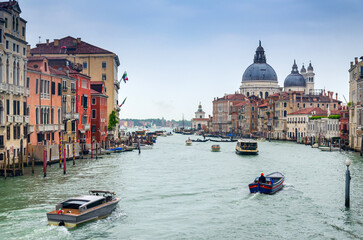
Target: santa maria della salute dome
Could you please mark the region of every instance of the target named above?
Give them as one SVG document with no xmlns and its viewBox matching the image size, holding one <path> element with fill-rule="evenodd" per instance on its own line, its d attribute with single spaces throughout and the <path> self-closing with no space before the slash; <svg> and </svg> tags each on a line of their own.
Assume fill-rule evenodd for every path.
<svg viewBox="0 0 363 240">
<path fill-rule="evenodd" d="M 266 62 L 266 58 L 264 49 L 261 45 L 261 40 L 258 46 L 254 57 L 254 61 L 245 71 L 242 77 L 242 84 L 240 88 L 240 92 L 246 96 L 250 96 L 253 95 L 257 96 L 261 98 L 267 98 L 268 96 L 281 91 L 282 89 L 278 84 L 278 80 L 277 75 L 274 69 Z"/>
</svg>

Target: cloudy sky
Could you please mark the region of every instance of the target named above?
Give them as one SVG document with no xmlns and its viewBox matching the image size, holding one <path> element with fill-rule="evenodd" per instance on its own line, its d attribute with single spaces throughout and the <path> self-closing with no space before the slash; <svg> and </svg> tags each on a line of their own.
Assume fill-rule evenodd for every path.
<svg viewBox="0 0 363 240">
<path fill-rule="evenodd" d="M 60 1 L 40 0 L 19 0 L 23 18 L 27 20 L 27 41 L 34 47 L 39 41 L 43 42 L 68 36 L 79 37 L 84 41 L 116 53 L 120 57 L 119 78 L 126 69 L 129 79 L 127 84 L 122 83 L 119 98 L 121 102 L 127 95 L 126 102 L 121 111 L 120 118 L 152 118 L 181 119 L 183 113 L 186 118 L 192 118 L 200 101 L 207 114 L 212 114 L 212 101 L 214 97 L 221 97 L 226 93 L 234 93 L 240 89 L 242 73 L 252 63 L 254 54 L 260 39 L 265 50 L 267 61 L 276 71 L 280 86 L 283 86 L 284 79 L 291 71 L 294 58 L 300 69 L 303 62 L 306 67 L 311 60 L 316 74 L 315 87 L 337 92 L 340 100 L 344 101 L 343 95 L 348 99 L 349 62 L 363 55 L 363 0 L 306 0 L 302 1 L 296 0 L 226 0 L 222 1 L 210 0 L 168 0 L 134 0 L 130 1 L 110 0 L 106 1 L 82 0 L 64 0 Z"/>
</svg>

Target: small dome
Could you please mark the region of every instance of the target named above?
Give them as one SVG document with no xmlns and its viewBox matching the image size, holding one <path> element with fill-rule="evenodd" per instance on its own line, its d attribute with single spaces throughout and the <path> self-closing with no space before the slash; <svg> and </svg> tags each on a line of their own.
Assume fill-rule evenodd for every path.
<svg viewBox="0 0 363 240">
<path fill-rule="evenodd" d="M 309 71 L 314 71 L 313 67 L 312 67 L 311 63 L 310 63 L 307 69 Z"/>
<path fill-rule="evenodd" d="M 303 64 L 302 67 L 300 71 L 302 73 L 306 73 L 306 70 Z"/>
<path fill-rule="evenodd" d="M 294 59 L 294 64 L 292 68 L 291 74 L 289 74 L 286 78 L 284 82 L 284 87 L 285 89 L 289 87 L 306 87 L 306 81 L 304 77 L 298 72 L 298 69 L 295 61 Z"/>
</svg>

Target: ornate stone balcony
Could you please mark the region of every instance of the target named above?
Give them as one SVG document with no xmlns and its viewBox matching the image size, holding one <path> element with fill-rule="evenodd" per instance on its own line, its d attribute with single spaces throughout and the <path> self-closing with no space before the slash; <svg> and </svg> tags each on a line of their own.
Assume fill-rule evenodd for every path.
<svg viewBox="0 0 363 240">
<path fill-rule="evenodd" d="M 14 115 L 14 122 L 17 123 L 23 123 L 24 118 L 23 117 L 23 116 L 16 115 L 15 117 Z"/>
<path fill-rule="evenodd" d="M 24 116 L 24 122 L 29 124 L 30 122 L 30 116 Z"/>
</svg>

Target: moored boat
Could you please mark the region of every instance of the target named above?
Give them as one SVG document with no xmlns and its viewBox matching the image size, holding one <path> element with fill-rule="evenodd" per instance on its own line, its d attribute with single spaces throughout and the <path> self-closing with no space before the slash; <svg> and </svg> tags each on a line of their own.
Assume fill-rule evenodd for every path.
<svg viewBox="0 0 363 240">
<path fill-rule="evenodd" d="M 53 225 L 70 227 L 74 227 L 80 224 L 85 222 L 102 218 L 107 217 L 115 209 L 117 204 L 120 200 L 120 198 L 116 196 L 114 192 L 107 191 L 91 190 L 88 195 L 81 196 L 69 199 L 57 205 L 56 206 L 56 210 L 47 213 L 48 223 L 49 225 Z"/>
<path fill-rule="evenodd" d="M 220 150 L 220 145 L 212 145 L 211 150 L 212 148 L 212 152 L 219 152 Z"/>
<path fill-rule="evenodd" d="M 248 139 L 241 139 L 240 141 L 239 139 L 236 145 L 236 152 L 237 154 L 246 155 L 254 155 L 258 154 L 258 150 L 257 141 Z"/>
<path fill-rule="evenodd" d="M 273 172 L 273 173 L 266 175 L 265 179 L 266 179 L 265 183 L 263 183 L 259 182 L 259 177 L 255 178 L 254 182 L 248 185 L 251 193 L 255 193 L 258 192 L 266 194 L 273 194 L 282 189 L 285 177 L 282 173 L 278 172 Z"/>
</svg>

